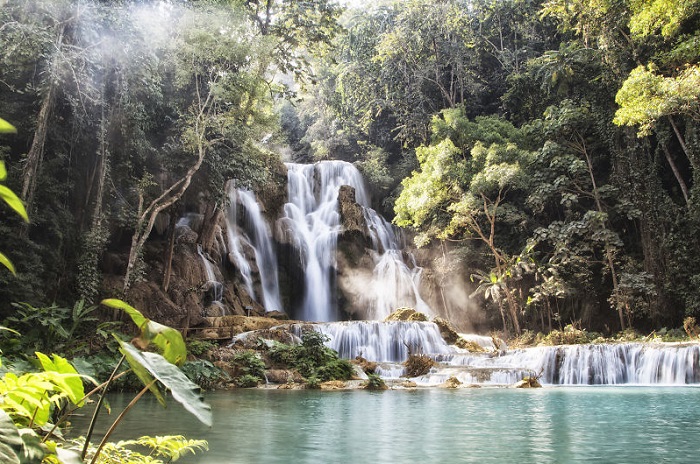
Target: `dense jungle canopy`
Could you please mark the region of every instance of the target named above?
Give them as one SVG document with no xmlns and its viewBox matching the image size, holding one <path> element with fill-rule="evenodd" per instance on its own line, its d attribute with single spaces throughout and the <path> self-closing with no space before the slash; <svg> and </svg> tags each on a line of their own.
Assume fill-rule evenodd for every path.
<svg viewBox="0 0 700 464">
<path fill-rule="evenodd" d="M 371 185 L 375 207 L 415 233 L 415 245 L 438 250 L 431 265 L 437 281 L 457 273 L 474 282 L 469 291 L 489 313 L 494 328 L 543 330 L 575 321 L 590 329 L 614 331 L 630 327 L 646 330 L 679 326 L 685 316 L 700 316 L 700 195 L 697 188 L 700 160 L 700 2 L 692 0 L 429 0 L 377 1 L 347 8 L 328 0 L 199 0 L 185 1 L 11 0 L 0 3 L 0 117 L 15 125 L 17 134 L 0 134 L 0 156 L 8 168 L 7 186 L 22 196 L 32 221 L 27 225 L 5 206 L 0 214 L 0 248 L 15 264 L 18 274 L 0 273 L 0 317 L 12 314 L 14 301 L 42 305 L 97 301 L 105 296 L 103 272 L 120 256 L 121 291 L 128 301 L 130 285 L 148 275 L 149 260 L 143 248 L 155 235 L 166 236 L 171 226 L 158 220 L 167 211 L 173 218 L 197 207 L 210 219 L 227 204 L 224 188 L 227 179 L 260 190 L 273 183 L 281 160 L 343 159 L 357 164 Z"/>
</svg>

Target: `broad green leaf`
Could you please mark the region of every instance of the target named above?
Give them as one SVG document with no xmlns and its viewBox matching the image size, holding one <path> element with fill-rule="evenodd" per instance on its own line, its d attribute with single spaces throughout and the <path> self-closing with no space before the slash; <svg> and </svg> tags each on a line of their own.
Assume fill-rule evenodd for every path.
<svg viewBox="0 0 700 464">
<path fill-rule="evenodd" d="M 44 447 L 42 445 L 40 437 L 31 429 L 26 428 L 19 431 L 19 432 L 23 442 L 23 451 L 20 462 L 23 464 L 28 464 L 41 463 L 46 454 Z"/>
<path fill-rule="evenodd" d="M 0 408 L 0 462 L 10 464 L 20 464 L 20 460 L 19 456 L 22 454 L 23 442 L 18 430 L 9 415 Z"/>
<path fill-rule="evenodd" d="M 145 352 L 141 352 L 129 343 L 120 342 L 122 349 L 122 353 L 126 355 L 129 362 L 137 362 L 171 391 L 173 398 L 180 403 L 191 413 L 203 423 L 209 426 L 212 424 L 211 411 L 211 407 L 203 401 L 201 394 L 201 388 L 189 380 L 180 369 L 172 364 L 162 356 L 156 353 Z"/>
<path fill-rule="evenodd" d="M 17 132 L 15 127 L 6 121 L 4 119 L 0 118 L 0 133 L 15 133 Z"/>
<path fill-rule="evenodd" d="M 181 366 L 186 361 L 187 351 L 185 343 L 180 332 L 172 328 L 158 323 L 147 318 L 138 310 L 122 300 L 116 299 L 106 299 L 101 302 L 107 306 L 125 311 L 131 317 L 133 322 L 138 326 L 141 331 L 141 337 L 145 342 L 153 343 L 161 349 L 165 358 L 172 363 Z"/>
<path fill-rule="evenodd" d="M 16 212 L 28 223 L 28 216 L 25 208 L 21 200 L 17 196 L 14 192 L 4 185 L 0 185 L 0 197 Z"/>
<path fill-rule="evenodd" d="M 0 264 L 4 265 L 11 273 L 16 275 L 16 271 L 13 265 L 9 259 L 2 253 L 0 251 Z"/>
<path fill-rule="evenodd" d="M 61 357 L 56 354 L 52 355 L 53 360 L 42 353 L 36 351 L 36 355 L 45 371 L 50 372 L 56 372 L 58 375 L 51 379 L 62 387 L 72 403 L 82 407 L 85 394 L 82 378 L 76 370 L 66 359 Z"/>
<path fill-rule="evenodd" d="M 7 171 L 5 165 L 6 164 L 2 161 L 0 161 L 0 181 L 5 181 L 7 177 Z"/>
<path fill-rule="evenodd" d="M 140 352 L 130 344 L 119 339 L 115 336 L 120 346 L 120 351 L 125 357 L 128 363 L 135 374 L 141 381 L 144 386 L 151 384 L 153 378 L 147 369 L 142 363 L 140 359 Z M 155 383 L 148 388 L 162 405 L 166 407 L 165 399 Z M 135 352 L 137 356 L 133 356 Z"/>
</svg>

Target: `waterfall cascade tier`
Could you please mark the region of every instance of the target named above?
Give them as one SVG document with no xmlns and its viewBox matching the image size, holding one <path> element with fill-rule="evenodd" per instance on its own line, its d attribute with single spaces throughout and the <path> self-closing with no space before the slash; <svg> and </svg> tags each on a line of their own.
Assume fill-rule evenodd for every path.
<svg viewBox="0 0 700 464">
<path fill-rule="evenodd" d="M 352 164 L 341 161 L 325 161 L 309 165 L 287 163 L 287 200 L 281 216 L 275 220 L 266 219 L 253 193 L 236 187 L 230 182 L 228 189 L 230 203 L 226 216 L 227 239 L 226 250 L 230 262 L 238 271 L 246 291 L 268 311 L 285 311 L 296 319 L 308 321 L 334 321 L 344 318 L 343 314 L 351 312 L 358 319 L 383 319 L 398 307 L 410 306 L 428 314 L 433 311 L 420 295 L 422 270 L 409 253 L 404 252 L 404 241 L 399 231 L 370 207 L 368 193 L 361 175 Z M 338 245 L 347 228 L 341 216 L 340 191 L 350 187 L 352 208 L 360 212 L 353 220 L 354 231 L 367 238 L 365 253 L 368 257 L 359 268 L 344 268 L 344 273 L 339 276 Z M 284 250 L 286 259 L 292 260 L 283 271 L 288 279 L 286 298 L 282 298 L 279 279 L 281 265 L 279 255 Z M 339 307 L 339 301 L 352 302 L 352 308 Z M 283 307 L 282 300 L 293 307 Z M 300 274 L 290 278 L 289 274 Z"/>
<path fill-rule="evenodd" d="M 525 377 L 537 376 L 543 385 L 679 385 L 700 384 L 700 344 L 649 343 L 596 344 L 535 347 L 499 352 L 472 353 L 445 343 L 436 325 L 430 322 L 400 322 L 350 321 L 346 322 L 313 325 L 314 330 L 320 331 L 329 337 L 328 346 L 338 351 L 341 357 L 351 359 L 360 356 L 379 363 L 378 374 L 385 378 L 400 378 L 404 371 L 401 362 L 407 359 L 409 352 L 427 355 L 437 362 L 429 374 L 413 379 L 418 385 L 437 385 L 454 376 L 464 384 L 512 385 Z M 493 346 L 487 337 L 476 336 L 472 339 L 488 349 Z M 292 332 L 298 335 L 302 326 L 292 326 Z"/>
</svg>

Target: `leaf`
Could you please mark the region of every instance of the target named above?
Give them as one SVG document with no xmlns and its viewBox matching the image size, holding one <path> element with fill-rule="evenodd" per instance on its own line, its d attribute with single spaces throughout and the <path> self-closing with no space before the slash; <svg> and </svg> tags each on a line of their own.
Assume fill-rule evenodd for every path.
<svg viewBox="0 0 700 464">
<path fill-rule="evenodd" d="M 13 265 L 9 259 L 2 253 L 0 251 L 0 264 L 4 265 L 7 269 L 9 269 L 12 274 L 16 275 L 16 271 Z"/>
<path fill-rule="evenodd" d="M 16 133 L 17 131 L 15 127 L 6 121 L 4 119 L 0 118 L 0 133 Z"/>
<path fill-rule="evenodd" d="M 129 343 L 119 341 L 123 352 L 132 366 L 132 362 L 137 362 L 171 391 L 173 398 L 181 404 L 204 424 L 212 426 L 211 407 L 203 401 L 203 397 L 200 394 L 201 388 L 189 380 L 182 371 L 159 354 L 147 352 L 141 352 Z"/>
<path fill-rule="evenodd" d="M 14 192 L 4 185 L 0 185 L 0 197 L 16 212 L 27 222 L 29 221 L 27 213 L 25 208 L 21 200 L 17 196 Z"/>
<path fill-rule="evenodd" d="M 51 380 L 59 386 L 68 396 L 71 402 L 79 406 L 83 406 L 84 402 L 82 401 L 85 395 L 82 377 L 71 364 L 64 358 L 56 354 L 52 354 L 53 360 L 52 360 L 42 353 L 36 351 L 36 355 L 45 371 L 50 372 L 54 372 L 61 375 L 53 376 Z"/>
<path fill-rule="evenodd" d="M 7 171 L 5 165 L 6 164 L 2 161 L 0 161 L 0 181 L 5 181 L 7 177 Z"/>
<path fill-rule="evenodd" d="M 20 464 L 20 460 L 19 456 L 22 452 L 23 442 L 18 430 L 9 415 L 0 408 L 0 462 L 10 464 Z"/>
<path fill-rule="evenodd" d="M 115 336 L 120 346 L 120 351 L 125 357 L 128 363 L 135 374 L 141 381 L 144 385 L 148 385 L 152 383 L 153 379 L 146 367 L 140 362 L 140 352 L 133 347 L 132 345 L 121 340 Z M 157 399 L 159 403 L 165 407 L 166 405 L 165 399 L 155 383 L 149 387 L 149 389 Z M 138 354 L 135 358 L 134 353 Z"/>
<path fill-rule="evenodd" d="M 179 331 L 170 327 L 160 324 L 147 318 L 139 311 L 124 301 L 117 299 L 105 299 L 101 303 L 107 306 L 125 311 L 131 317 L 133 322 L 138 326 L 141 331 L 141 338 L 146 341 L 153 343 L 163 351 L 163 356 L 171 363 L 181 366 L 186 361 L 187 353 L 186 345 Z"/>
</svg>

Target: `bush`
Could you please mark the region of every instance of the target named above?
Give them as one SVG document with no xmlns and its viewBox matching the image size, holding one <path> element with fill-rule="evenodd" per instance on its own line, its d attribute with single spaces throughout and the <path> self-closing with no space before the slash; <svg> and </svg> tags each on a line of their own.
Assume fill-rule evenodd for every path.
<svg viewBox="0 0 700 464">
<path fill-rule="evenodd" d="M 256 352 L 252 351 L 243 351 L 235 354 L 231 361 L 231 364 L 234 370 L 234 383 L 239 386 L 252 387 L 265 380 L 265 364 Z"/>
<path fill-rule="evenodd" d="M 329 348 L 324 344 L 328 339 L 326 335 L 313 331 L 302 334 L 302 344 L 294 346 L 276 342 L 267 352 L 271 360 L 282 367 L 295 369 L 309 382 L 312 378 L 319 382 L 334 380 L 347 380 L 353 377 L 354 371 L 352 364 L 348 361 L 339 358 L 337 352 Z"/>
<path fill-rule="evenodd" d="M 192 339 L 188 339 L 186 343 L 188 353 L 194 356 L 201 356 L 206 353 L 210 350 L 217 347 L 219 345 L 208 340 Z"/>
<path fill-rule="evenodd" d="M 261 381 L 261 379 L 255 376 L 248 374 L 244 374 L 246 375 L 239 376 L 234 379 L 235 385 L 240 388 L 253 388 L 257 386 Z"/>
<path fill-rule="evenodd" d="M 379 375 L 375 374 L 368 374 L 368 379 L 365 385 L 365 389 L 372 390 L 384 390 L 388 389 L 388 388 L 383 379 Z"/>
<path fill-rule="evenodd" d="M 183 372 L 190 380 L 199 385 L 202 389 L 209 390 L 214 389 L 220 383 L 230 379 L 229 378 L 228 374 L 207 360 L 198 359 L 193 361 L 188 361 L 180 368 Z"/>
</svg>

